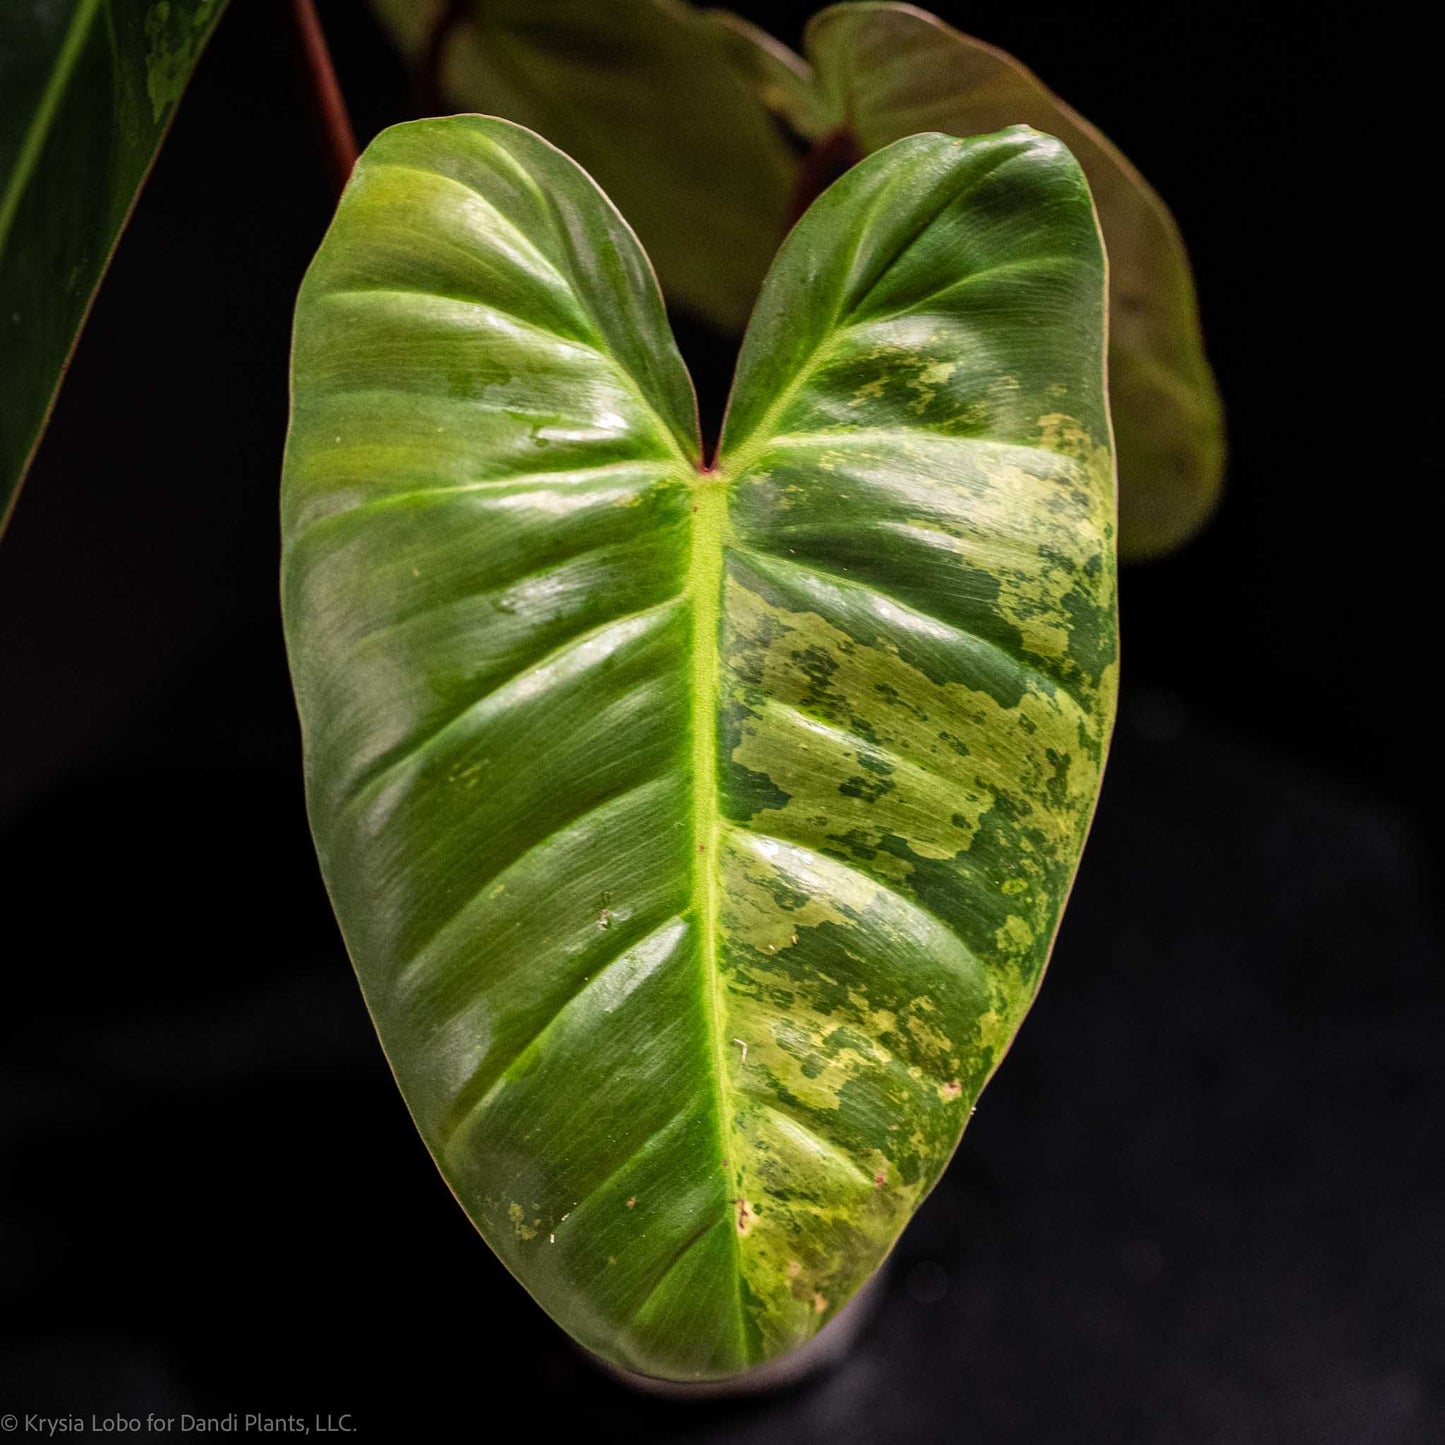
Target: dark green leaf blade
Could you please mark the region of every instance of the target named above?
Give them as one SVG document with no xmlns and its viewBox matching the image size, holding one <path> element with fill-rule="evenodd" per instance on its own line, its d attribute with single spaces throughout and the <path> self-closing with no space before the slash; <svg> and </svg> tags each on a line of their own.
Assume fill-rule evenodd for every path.
<svg viewBox="0 0 1445 1445">
<path fill-rule="evenodd" d="M 443 45 L 442 91 L 453 104 L 514 120 L 547 137 L 588 169 L 635 228 L 663 281 L 669 299 L 727 329 L 741 330 L 786 223 L 794 160 L 750 86 L 727 64 L 727 37 L 683 0 L 477 0 Z M 418 57 L 443 5 L 412 0 L 373 0 L 374 6 L 412 57 Z"/>
<path fill-rule="evenodd" d="M 96 288 L 196 61 L 223 8 L 224 0 L 174 0 L 166 6 L 143 0 L 10 0 L 0 13 L 0 528 L 8 517 Z"/>
<path fill-rule="evenodd" d="M 456 1194 L 493 1247 L 548 1311 L 593 1350 L 633 1366 L 687 1369 L 630 1321 L 698 1232 L 727 1213 L 712 1109 L 690 889 L 688 568 L 691 492 L 699 452 L 690 388 L 638 244 L 590 181 L 546 142 L 500 119 L 460 117 L 395 127 L 365 152 L 299 298 L 284 496 L 285 622 L 306 742 L 308 801 L 325 875 L 380 1034 L 419 1128 Z M 723 1371 L 735 1360 L 722 1348 L 697 1367 Z"/>
<path fill-rule="evenodd" d="M 535 136 L 499 120 L 460 116 L 388 131 L 365 154 L 300 296 L 284 497 L 286 629 L 306 742 L 309 805 L 324 870 L 378 1029 L 421 1132 L 464 1207 L 533 1296 L 582 1342 L 619 1365 L 677 1379 L 723 1376 L 796 1347 L 826 1322 L 876 1266 L 937 1174 L 1033 992 L 1092 805 L 1112 703 L 1111 482 L 1102 391 L 1102 262 L 1086 189 L 1063 148 L 1037 137 L 910 140 L 862 165 L 805 218 L 780 257 L 750 335 L 719 469 L 700 470 L 691 397 L 641 251 L 586 175 Z M 928 348 L 967 339 L 969 361 L 939 363 Z M 782 454 L 824 448 L 785 484 Z M 835 471 L 838 518 L 818 518 Z"/>
</svg>

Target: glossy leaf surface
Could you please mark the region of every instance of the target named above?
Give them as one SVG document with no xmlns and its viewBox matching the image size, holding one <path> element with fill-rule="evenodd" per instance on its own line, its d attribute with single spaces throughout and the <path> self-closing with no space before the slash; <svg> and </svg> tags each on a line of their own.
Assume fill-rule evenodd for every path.
<svg viewBox="0 0 1445 1445">
<path fill-rule="evenodd" d="M 865 153 L 917 132 L 935 130 L 961 136 L 989 133 L 1011 124 L 1024 123 L 1064 140 L 1085 170 L 1095 200 L 1110 262 L 1110 387 L 1120 475 L 1120 543 L 1125 556 L 1145 557 L 1168 551 L 1198 530 L 1218 498 L 1224 461 L 1222 410 L 1203 345 L 1187 253 L 1170 212 L 1146 180 L 1102 134 L 1008 54 L 951 28 L 927 12 L 906 4 L 850 3 L 831 6 L 813 18 L 806 33 L 806 52 L 813 83 L 811 104 L 793 83 L 784 84 L 776 44 L 759 36 L 743 66 L 768 106 L 802 134 L 815 138 L 834 128 L 850 130 Z M 747 28 L 738 26 L 735 55 L 746 54 Z"/>
<path fill-rule="evenodd" d="M 440 58 L 441 90 L 458 106 L 504 116 L 541 133 L 586 167 L 628 218 L 664 280 L 669 299 L 725 328 L 741 331 L 785 227 L 794 159 L 745 79 L 728 63 L 721 32 L 682 0 L 474 0 L 464 19 L 447 30 Z M 445 6 L 442 0 L 373 0 L 378 12 L 414 59 L 424 54 Z"/>
<path fill-rule="evenodd" d="M 0 526 L 8 515 L 96 289 L 192 69 L 223 7 L 223 0 L 8 0 L 0 9 Z"/>
<path fill-rule="evenodd" d="M 942 1168 L 1036 990 L 1096 797 L 1114 698 L 1113 490 L 1103 369 L 1104 261 L 1084 178 L 1059 142 L 1023 129 L 969 142 L 931 134 L 899 142 L 855 168 L 812 207 L 776 259 L 746 339 L 715 470 L 702 468 L 692 395 L 644 255 L 618 215 L 584 172 L 534 134 L 490 117 L 453 117 L 388 130 L 363 156 L 299 297 L 283 505 L 287 639 L 304 731 L 309 808 L 324 872 L 379 1033 L 422 1135 L 465 1210 L 539 1303 L 591 1350 L 632 1369 L 677 1379 L 724 1376 L 785 1352 L 815 1334 L 877 1266 Z"/>
</svg>

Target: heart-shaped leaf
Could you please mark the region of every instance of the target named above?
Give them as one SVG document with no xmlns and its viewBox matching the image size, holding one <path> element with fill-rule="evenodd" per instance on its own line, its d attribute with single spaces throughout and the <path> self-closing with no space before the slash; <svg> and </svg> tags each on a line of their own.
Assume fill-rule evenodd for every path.
<svg viewBox="0 0 1445 1445">
<path fill-rule="evenodd" d="M 808 1340 L 876 1268 L 939 1173 L 1037 988 L 1096 796 L 1114 698 L 1113 486 L 1104 380 L 1104 262 L 1085 179 L 1061 143 L 1021 128 L 979 140 L 920 135 L 880 151 L 819 198 L 776 258 L 745 342 L 716 466 L 703 466 L 691 391 L 646 260 L 624 222 L 582 170 L 540 138 L 503 120 L 470 116 L 405 124 L 378 137 L 360 162 L 299 297 L 284 498 L 286 628 L 305 740 L 309 808 L 325 875 L 380 1036 L 420 1130 L 457 1197 L 500 1256 L 555 1319 L 604 1358 L 677 1380 L 728 1376 Z"/>
<path fill-rule="evenodd" d="M 175 0 L 163 5 L 144 0 L 8 0 L 0 9 L 0 528 L 7 517 L 43 428 L 86 313 L 191 72 L 223 6 L 223 0 Z"/>
</svg>

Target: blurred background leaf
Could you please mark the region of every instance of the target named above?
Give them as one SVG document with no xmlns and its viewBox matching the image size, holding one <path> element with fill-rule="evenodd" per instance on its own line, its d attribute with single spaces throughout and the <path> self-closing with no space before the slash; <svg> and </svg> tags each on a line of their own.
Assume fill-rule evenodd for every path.
<svg viewBox="0 0 1445 1445">
<path fill-rule="evenodd" d="M 374 6 L 405 52 L 442 91 L 434 103 L 503 116 L 541 133 L 589 171 L 636 229 L 671 301 L 728 330 L 741 330 L 784 230 L 796 158 L 756 96 L 747 76 L 728 63 L 726 37 L 702 13 L 675 0 L 478 0 L 457 5 L 446 0 L 373 0 Z"/>
</svg>

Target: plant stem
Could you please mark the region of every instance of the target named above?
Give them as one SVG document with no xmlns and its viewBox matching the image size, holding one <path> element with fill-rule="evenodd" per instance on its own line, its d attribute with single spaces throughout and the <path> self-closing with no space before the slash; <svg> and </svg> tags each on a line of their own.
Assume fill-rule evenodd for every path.
<svg viewBox="0 0 1445 1445">
<path fill-rule="evenodd" d="M 326 39 L 312 0 L 291 0 L 290 10 L 306 71 L 309 78 L 313 105 L 324 135 L 329 159 L 339 190 L 344 188 L 357 159 L 358 149 L 351 120 L 335 72 Z"/>
<path fill-rule="evenodd" d="M 849 128 L 841 127 L 819 138 L 803 157 L 788 208 L 787 223 L 790 227 L 797 222 L 815 199 L 830 185 L 863 158 L 864 152 L 857 138 Z"/>
</svg>

